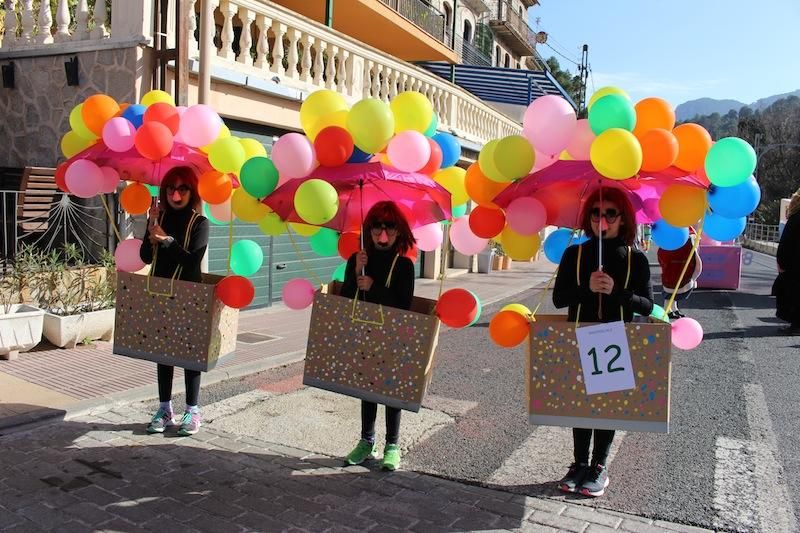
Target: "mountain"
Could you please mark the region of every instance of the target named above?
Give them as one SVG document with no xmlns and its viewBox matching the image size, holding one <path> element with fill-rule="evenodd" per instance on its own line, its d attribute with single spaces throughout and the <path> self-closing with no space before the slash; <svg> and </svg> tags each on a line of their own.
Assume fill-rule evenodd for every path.
<svg viewBox="0 0 800 533">
<path fill-rule="evenodd" d="M 743 107 L 749 107 L 754 111 L 764 109 L 779 99 L 794 95 L 795 96 L 800 96 L 800 90 L 797 91 L 775 95 L 760 99 L 755 102 L 750 104 L 746 104 L 736 100 L 724 99 L 726 100 L 718 100 L 710 98 L 702 98 L 685 102 L 677 106 L 676 111 L 676 117 L 679 122 L 689 120 L 698 115 L 709 115 L 716 112 L 724 116 L 728 111 L 733 110 L 739 111 Z"/>
<path fill-rule="evenodd" d="M 795 90 L 797 91 L 775 95 L 765 98 L 760 99 L 748 106 L 755 111 L 764 109 L 772 104 L 779 99 L 784 98 L 790 96 L 796 96 L 800 97 L 800 90 Z"/>
</svg>

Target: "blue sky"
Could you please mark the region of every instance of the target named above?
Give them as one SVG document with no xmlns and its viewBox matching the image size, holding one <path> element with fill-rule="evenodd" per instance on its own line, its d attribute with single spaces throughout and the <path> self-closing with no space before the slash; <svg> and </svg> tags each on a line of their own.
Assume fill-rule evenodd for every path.
<svg viewBox="0 0 800 533">
<path fill-rule="evenodd" d="M 549 33 L 548 44 L 572 59 L 580 60 L 582 43 L 589 44 L 589 62 L 593 70 L 594 88 L 615 85 L 628 91 L 634 101 L 649 96 L 660 96 L 676 106 L 685 101 L 702 97 L 722 99 L 729 98 L 749 103 L 763 97 L 800 89 L 800 0 L 540 0 L 541 5 L 529 9 L 530 26 L 537 30 L 536 17 L 540 19 L 539 29 Z M 545 45 L 539 45 L 539 53 L 546 58 L 555 55 L 561 64 L 574 73 L 577 68 Z M 586 97 L 593 91 L 590 78 Z"/>
</svg>

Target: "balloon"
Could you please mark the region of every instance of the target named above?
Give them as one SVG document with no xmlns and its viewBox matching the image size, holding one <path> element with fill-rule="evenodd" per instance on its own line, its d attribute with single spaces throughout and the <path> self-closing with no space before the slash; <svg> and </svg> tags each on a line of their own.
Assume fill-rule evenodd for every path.
<svg viewBox="0 0 800 533">
<path fill-rule="evenodd" d="M 231 207 L 232 199 L 229 199 L 222 203 L 218 204 L 207 204 L 208 210 L 212 217 L 220 223 L 223 224 L 228 224 L 235 218 Z"/>
<path fill-rule="evenodd" d="M 661 248 L 668 250 L 676 250 L 684 245 L 687 241 L 689 237 L 689 232 L 687 228 L 679 228 L 671 225 L 663 220 L 659 220 L 652 224 L 652 230 L 651 235 L 654 242 Z"/>
<path fill-rule="evenodd" d="M 750 178 L 736 186 L 728 187 L 711 186 L 708 196 L 709 205 L 715 214 L 728 218 L 736 218 L 749 215 L 755 210 L 759 203 L 761 198 L 761 192 L 759 186 L 754 177 Z"/>
<path fill-rule="evenodd" d="M 535 234 L 527 236 L 518 234 L 507 226 L 500 235 L 500 240 L 506 254 L 513 260 L 526 261 L 535 255 L 539 248 L 541 241 L 539 235 Z"/>
<path fill-rule="evenodd" d="M 501 183 L 507 183 L 513 180 L 510 177 L 506 176 L 500 172 L 495 163 L 495 158 L 494 154 L 498 144 L 500 143 L 499 139 L 494 139 L 484 145 L 479 154 L 478 163 L 482 174 L 493 181 Z"/>
<path fill-rule="evenodd" d="M 312 304 L 315 292 L 315 287 L 311 282 L 303 278 L 295 278 L 286 283 L 283 289 L 282 294 L 284 304 L 289 308 L 295 310 L 300 310 L 306 308 Z"/>
<path fill-rule="evenodd" d="M 256 198 L 263 198 L 272 193 L 277 186 L 279 179 L 279 173 L 273 161 L 263 156 L 255 156 L 245 161 L 240 170 L 239 175 L 239 180 L 243 188 L 252 196 Z"/>
<path fill-rule="evenodd" d="M 663 219 L 671 225 L 678 227 L 687 227 L 695 223 L 702 218 L 706 210 L 706 193 L 704 189 L 693 187 L 686 185 L 672 184 L 665 189 L 659 201 L 659 211 Z"/>
<path fill-rule="evenodd" d="M 111 150 L 117 152 L 125 152 L 134 147 L 136 129 L 132 123 L 126 119 L 121 117 L 114 117 L 105 124 L 102 131 L 102 136 L 104 144 Z"/>
<path fill-rule="evenodd" d="M 217 139 L 223 126 L 222 120 L 213 108 L 204 104 L 197 104 L 188 107 L 181 117 L 179 131 L 180 136 L 187 145 L 194 147 L 203 147 L 209 145 Z"/>
<path fill-rule="evenodd" d="M 690 350 L 695 348 L 701 343 L 703 336 L 703 331 L 702 327 L 697 321 L 692 318 L 687 317 L 683 317 L 672 323 L 671 329 L 672 343 L 676 348 L 684 350 Z"/>
<path fill-rule="evenodd" d="M 641 138 L 643 134 L 653 129 L 660 129 L 671 131 L 675 126 L 676 117 L 671 105 L 666 100 L 659 98 L 651 97 L 640 100 L 635 106 L 636 118 L 636 126 L 633 132 L 637 137 Z"/>
<path fill-rule="evenodd" d="M 134 139 L 134 143 L 138 152 L 145 158 L 156 161 L 164 157 L 170 153 L 173 147 L 174 138 L 168 127 L 158 122 L 149 122 L 142 125 L 136 132 Z"/>
<path fill-rule="evenodd" d="M 332 274 L 332 280 L 335 281 L 344 282 L 347 264 L 346 262 L 339 264 Z"/>
<path fill-rule="evenodd" d="M 391 165 L 400 170 L 406 172 L 416 172 L 425 166 L 430 158 L 431 154 L 429 139 L 417 131 L 407 130 L 396 134 L 389 142 L 387 152 Z"/>
<path fill-rule="evenodd" d="M 262 143 L 255 139 L 251 138 L 245 138 L 239 140 L 240 143 L 245 151 L 245 161 L 255 157 L 267 157 L 267 151 L 265 147 Z"/>
<path fill-rule="evenodd" d="M 66 171 L 69 165 L 67 162 L 65 162 L 57 166 L 54 178 L 56 184 L 58 189 L 66 193 L 69 193 L 69 189 L 66 184 Z"/>
<path fill-rule="evenodd" d="M 174 136 L 178 134 L 181 117 L 178 111 L 174 105 L 162 102 L 156 102 L 148 107 L 144 114 L 143 123 L 154 122 L 158 122 L 166 125 Z"/>
<path fill-rule="evenodd" d="M 455 219 L 466 215 L 467 205 L 466 203 L 458 205 L 451 207 L 451 219 Z"/>
<path fill-rule="evenodd" d="M 346 232 L 341 235 L 337 246 L 338 248 L 339 256 L 346 261 L 355 253 L 361 249 L 361 241 L 360 234 L 355 232 Z"/>
<path fill-rule="evenodd" d="M 286 231 L 287 227 L 286 223 L 280 219 L 279 215 L 273 212 L 268 212 L 258 223 L 260 229 L 265 235 L 274 236 L 280 235 Z"/>
<path fill-rule="evenodd" d="M 347 162 L 350 163 L 361 163 L 369 161 L 372 158 L 373 154 L 362 152 L 358 147 L 354 147 L 353 153 Z"/>
<path fill-rule="evenodd" d="M 325 257 L 338 255 L 338 246 L 339 234 L 335 230 L 327 228 L 322 228 L 308 239 L 311 248 L 316 254 Z"/>
<path fill-rule="evenodd" d="M 500 139 L 494 150 L 494 165 L 501 174 L 513 180 L 526 176 L 532 170 L 535 159 L 534 150 L 527 138 L 520 135 L 513 135 Z"/>
<path fill-rule="evenodd" d="M 248 279 L 244 277 L 235 275 L 228 275 L 215 286 L 215 294 L 223 303 L 229 307 L 238 309 L 246 307 L 254 300 L 255 290 L 253 283 Z"/>
<path fill-rule="evenodd" d="M 500 312 L 491 319 L 489 326 L 489 330 L 490 338 L 498 345 L 502 347 L 509 348 L 519 345 L 528 337 L 530 330 L 528 318 L 514 310 L 505 310 Z"/>
<path fill-rule="evenodd" d="M 151 205 L 151 195 L 147 188 L 142 184 L 137 181 L 126 186 L 120 194 L 120 203 L 125 211 L 132 215 L 138 215 L 146 213 L 149 209 Z"/>
<path fill-rule="evenodd" d="M 692 172 L 703 166 L 706 157 L 712 145 L 712 139 L 709 133 L 702 126 L 691 123 L 686 123 L 675 127 L 672 131 L 678 141 L 679 147 L 678 155 L 674 163 L 675 166 L 688 172 Z M 745 176 L 745 179 L 750 173 L 749 171 Z"/>
<path fill-rule="evenodd" d="M 502 210 L 480 205 L 474 208 L 469 216 L 469 224 L 472 231 L 477 237 L 489 239 L 494 237 L 501 233 L 506 224 L 506 217 Z"/>
<path fill-rule="evenodd" d="M 533 171 L 535 172 L 541 170 L 550 166 L 560 159 L 557 154 L 550 154 L 550 155 L 541 153 L 534 148 L 535 154 L 535 161 Z"/>
<path fill-rule="evenodd" d="M 87 129 L 94 134 L 97 139 L 102 133 L 102 129 L 106 122 L 117 115 L 120 110 L 118 103 L 112 98 L 104 94 L 96 94 L 88 97 L 82 105 L 81 113 L 81 117 Z"/>
<path fill-rule="evenodd" d="M 68 131 L 62 138 L 60 145 L 63 155 L 68 158 L 68 159 L 81 152 L 93 144 L 95 142 L 83 138 L 73 131 Z"/>
<path fill-rule="evenodd" d="M 137 129 L 143 124 L 144 114 L 147 108 L 143 105 L 139 104 L 130 105 L 122 112 L 121 117 L 127 120 Z"/>
<path fill-rule="evenodd" d="M 545 240 L 543 247 L 546 258 L 554 264 L 559 264 L 564 253 L 568 246 L 572 243 L 574 244 L 573 231 L 566 228 L 560 228 L 548 235 L 548 236 Z"/>
<path fill-rule="evenodd" d="M 443 241 L 443 235 L 442 226 L 438 223 L 432 223 L 414 228 L 412 232 L 415 238 L 417 246 L 420 250 L 427 252 L 433 251 L 439 248 Z"/>
<path fill-rule="evenodd" d="M 213 168 L 221 172 L 228 173 L 239 174 L 246 157 L 245 150 L 237 139 L 233 137 L 229 137 L 216 140 L 210 147 L 208 154 L 208 158 L 209 162 Z"/>
<path fill-rule="evenodd" d="M 564 98 L 554 95 L 545 95 L 534 100 L 526 109 L 523 119 L 523 134 L 538 151 L 549 154 L 559 153 L 567 147 L 575 132 L 577 120 L 574 108 Z"/>
<path fill-rule="evenodd" d="M 611 179 L 623 180 L 634 176 L 640 169 L 642 162 L 642 149 L 637 139 L 627 130 L 616 128 L 611 128 L 601 133 L 592 144 L 590 152 L 591 161 L 595 169 L 602 175 Z"/>
<path fill-rule="evenodd" d="M 375 153 L 384 149 L 394 133 L 395 123 L 394 117 L 389 106 L 380 100 L 373 98 L 367 98 L 359 101 L 352 107 L 347 118 L 347 128 L 353 138 L 355 145 L 365 152 Z"/>
<path fill-rule="evenodd" d="M 650 315 L 652 317 L 667 323 L 671 322 L 664 308 L 656 304 L 653 304 L 653 308 Z"/>
<path fill-rule="evenodd" d="M 483 250 L 488 245 L 488 239 L 479 237 L 474 234 L 470 228 L 468 217 L 462 216 L 454 220 L 450 229 L 450 240 L 455 250 L 460 253 L 467 256 L 474 255 Z"/>
<path fill-rule="evenodd" d="M 235 241 L 231 248 L 230 257 L 230 265 L 231 269 L 235 274 L 246 277 L 255 274 L 262 266 L 264 257 L 263 250 L 255 241 L 247 239 Z"/>
<path fill-rule="evenodd" d="M 426 132 L 434 116 L 433 106 L 425 95 L 416 91 L 406 91 L 398 94 L 390 101 L 390 108 L 393 114 L 395 125 L 394 130 L 396 134 L 409 130 L 411 130 L 421 133 Z"/>
<path fill-rule="evenodd" d="M 532 314 L 531 310 L 527 307 L 522 304 L 516 303 L 508 304 L 501 308 L 501 312 L 504 311 L 511 311 L 519 314 L 528 319 Z"/>
<path fill-rule="evenodd" d="M 233 188 L 231 179 L 229 175 L 213 170 L 209 170 L 202 174 L 198 180 L 198 192 L 202 200 L 211 204 L 219 204 L 228 200 L 231 196 Z"/>
<path fill-rule="evenodd" d="M 313 235 L 318 232 L 321 228 L 318 226 L 306 224 L 289 222 L 288 226 L 297 234 L 305 237 L 309 237 Z"/>
<path fill-rule="evenodd" d="M 477 162 L 470 165 L 467 170 L 465 176 L 465 189 L 469 197 L 477 203 L 482 205 L 491 203 L 496 196 L 503 190 L 508 187 L 509 183 L 500 183 L 486 177 Z"/>
<path fill-rule="evenodd" d="M 159 196 L 159 187 L 154 185 L 146 184 L 144 184 L 147 189 L 151 197 L 151 198 L 155 198 Z"/>
<path fill-rule="evenodd" d="M 461 146 L 458 140 L 451 134 L 443 132 L 438 132 L 431 138 L 437 143 L 441 149 L 443 157 L 441 168 L 447 168 L 456 164 L 459 160 L 461 156 Z"/>
<path fill-rule="evenodd" d="M 165 103 L 174 106 L 175 104 L 173 97 L 168 93 L 164 91 L 160 90 L 151 90 L 144 95 L 141 99 L 141 104 L 145 106 L 150 106 L 157 103 Z"/>
<path fill-rule="evenodd" d="M 602 98 L 608 95 L 615 94 L 622 96 L 628 100 L 631 100 L 627 93 L 623 90 L 619 88 L 611 86 L 607 86 L 599 89 L 595 92 L 591 96 L 587 105 L 587 109 L 590 110 L 597 101 Z"/>
<path fill-rule="evenodd" d="M 636 114 L 634 109 L 629 100 L 620 95 L 613 94 L 602 97 L 595 102 L 589 113 L 589 123 L 593 132 L 598 135 L 609 129 L 616 128 L 633 131 L 636 123 Z"/>
<path fill-rule="evenodd" d="M 272 152 L 272 160 L 282 177 L 291 178 L 301 178 L 306 176 L 315 168 L 316 157 L 313 146 L 309 140 L 304 136 L 298 133 L 289 133 L 280 137 L 277 142 L 273 145 Z"/>
<path fill-rule="evenodd" d="M 591 145 L 596 136 L 592 130 L 590 125 L 588 119 L 579 119 L 576 123 L 574 134 L 566 148 L 567 153 L 575 160 L 588 160 L 590 157 L 590 151 Z"/>
<path fill-rule="evenodd" d="M 704 166 L 709 179 L 712 184 L 722 187 L 730 187 L 735 186 L 746 181 L 751 174 L 755 171 L 757 162 L 755 150 L 746 141 L 735 137 L 728 137 L 718 141 L 711 147 L 706 156 Z"/>
<path fill-rule="evenodd" d="M 538 199 L 531 197 L 519 197 L 512 201 L 507 208 L 505 215 L 508 223 L 508 227 L 519 235 L 532 235 L 537 233 L 545 226 L 547 215 L 545 207 Z"/>
<path fill-rule="evenodd" d="M 343 96 L 335 91 L 324 89 L 313 92 L 309 95 L 302 104 L 300 110 L 300 120 L 303 130 L 307 132 L 313 130 L 314 126 L 321 118 L 334 113 L 347 110 L 347 104 Z"/>
<path fill-rule="evenodd" d="M 709 213 L 704 217 L 703 229 L 704 233 L 710 237 L 718 241 L 724 242 L 733 240 L 737 237 L 742 234 L 745 229 L 747 221 L 747 217 L 731 218 L 726 218 L 714 213 Z"/>
<path fill-rule="evenodd" d="M 430 138 L 426 138 L 430 148 L 430 156 L 426 164 L 418 171 L 423 174 L 432 175 L 442 167 L 443 155 L 439 144 Z"/>
<path fill-rule="evenodd" d="M 91 161 L 84 159 L 72 162 L 66 170 L 65 181 L 67 187 L 73 195 L 83 198 L 90 198 L 100 193 L 103 186 L 104 177 L 103 172 L 98 165 Z"/>
<path fill-rule="evenodd" d="M 438 126 L 439 121 L 438 116 L 434 111 L 431 121 L 428 126 L 424 133 L 425 137 L 432 137 L 436 134 L 436 130 Z"/>
<path fill-rule="evenodd" d="M 294 201 L 295 210 L 300 217 L 309 224 L 318 225 L 323 224 L 333 219 L 337 212 L 339 207 L 339 198 L 336 189 L 329 183 L 320 179 L 309 179 L 301 184 L 295 192 Z"/>
<path fill-rule="evenodd" d="M 99 137 L 87 127 L 83 120 L 82 115 L 83 104 L 79 104 L 73 108 L 69 116 L 69 123 L 72 130 L 81 138 L 87 140 L 94 140 Z"/>
<path fill-rule="evenodd" d="M 103 174 L 102 184 L 99 192 L 102 193 L 111 194 L 115 193 L 120 180 L 120 176 L 116 170 L 110 167 L 100 167 Z"/>
<path fill-rule="evenodd" d="M 466 171 L 459 167 L 447 167 L 438 171 L 433 175 L 433 179 L 451 193 L 451 201 L 452 205 L 459 205 L 469 201 L 464 182 Z"/>
<path fill-rule="evenodd" d="M 269 207 L 247 193 L 244 189 L 241 187 L 234 190 L 231 199 L 231 208 L 234 215 L 240 219 L 246 222 L 256 223 L 266 216 L 270 211 Z"/>
<path fill-rule="evenodd" d="M 114 254 L 116 267 L 118 271 L 127 272 L 136 272 L 144 268 L 145 264 L 140 257 L 140 250 L 143 242 L 140 239 L 131 238 L 118 243 Z"/>
<path fill-rule="evenodd" d="M 347 119 L 349 112 L 348 110 L 341 110 L 321 117 L 314 125 L 311 130 L 305 130 L 308 138 L 313 142 L 321 131 L 329 127 L 334 126 L 344 129 L 347 129 Z"/>
<path fill-rule="evenodd" d="M 342 127 L 334 126 L 330 126 L 325 128 L 319 132 L 314 141 L 314 149 L 317 159 L 321 166 L 332 167 L 336 167 L 345 164 L 353 154 L 354 146 L 353 139 L 348 131 Z"/>
<path fill-rule="evenodd" d="M 647 131 L 638 137 L 642 151 L 642 161 L 641 170 L 648 172 L 657 172 L 662 171 L 670 167 L 675 161 L 678 155 L 679 149 L 678 142 L 672 132 L 664 129 L 654 128 Z"/>
<path fill-rule="evenodd" d="M 453 328 L 462 328 L 470 324 L 476 317 L 478 310 L 478 301 L 474 294 L 467 290 L 459 288 L 453 288 L 442 293 L 436 305 L 436 313 L 440 320 L 446 325 Z"/>
</svg>

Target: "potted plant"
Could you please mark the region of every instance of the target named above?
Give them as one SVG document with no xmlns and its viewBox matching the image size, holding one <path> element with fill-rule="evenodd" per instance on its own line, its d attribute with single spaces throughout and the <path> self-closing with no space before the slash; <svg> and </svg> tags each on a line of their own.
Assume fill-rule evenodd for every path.
<svg viewBox="0 0 800 533">
<path fill-rule="evenodd" d="M 34 270 L 32 266 L 35 262 L 37 253 L 33 247 L 23 246 L 17 254 L 11 271 L 0 279 L 0 359 L 8 360 L 16 358 L 19 352 L 25 352 L 38 345 L 41 340 L 42 335 L 44 311 L 34 306 L 25 303 L 25 296 L 29 291 Z"/>
<path fill-rule="evenodd" d="M 504 252 L 501 244 L 497 241 L 491 240 L 490 243 L 490 248 L 493 252 L 491 265 L 492 270 L 501 270 L 503 265 L 503 260 Z"/>
</svg>

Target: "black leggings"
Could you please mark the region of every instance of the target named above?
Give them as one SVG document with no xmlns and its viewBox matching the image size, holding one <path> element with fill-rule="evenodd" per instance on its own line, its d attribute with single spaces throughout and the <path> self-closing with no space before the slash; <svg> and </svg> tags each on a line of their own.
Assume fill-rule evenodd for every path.
<svg viewBox="0 0 800 533">
<path fill-rule="evenodd" d="M 375 424 L 377 413 L 377 404 L 372 402 L 362 401 L 361 406 L 362 430 L 361 438 L 373 443 L 375 439 Z M 399 440 L 399 435 L 401 415 L 401 409 L 385 406 L 386 422 L 386 444 L 398 444 Z"/>
<path fill-rule="evenodd" d="M 158 364 L 157 369 L 159 396 L 159 400 L 162 402 L 170 401 L 172 397 L 172 389 L 174 370 L 173 366 Z M 186 404 L 193 406 L 197 405 L 199 396 L 201 380 L 201 372 L 192 370 L 184 369 L 186 396 Z"/>
<path fill-rule="evenodd" d="M 609 430 L 573 428 L 574 452 L 574 460 L 578 463 L 589 463 L 589 455 L 590 441 L 594 433 L 594 447 L 592 453 L 592 464 L 600 464 L 606 466 L 606 464 L 615 433 L 615 430 Z"/>
</svg>

